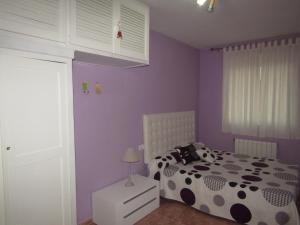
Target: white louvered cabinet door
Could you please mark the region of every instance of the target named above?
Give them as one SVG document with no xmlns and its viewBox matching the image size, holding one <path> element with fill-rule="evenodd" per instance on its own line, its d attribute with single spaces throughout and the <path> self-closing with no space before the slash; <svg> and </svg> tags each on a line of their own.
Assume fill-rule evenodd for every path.
<svg viewBox="0 0 300 225">
<path fill-rule="evenodd" d="M 113 4 L 113 0 L 71 0 L 71 6 L 70 37 L 70 43 L 81 47 L 111 52 L 113 51 L 113 19 L 114 13 Z"/>
<path fill-rule="evenodd" d="M 3 30 L 45 39 L 63 42 L 66 37 L 66 0 L 0 0 L 0 29 Z"/>
<path fill-rule="evenodd" d="M 117 43 L 116 46 L 116 53 L 125 56 L 146 61 L 148 63 L 149 55 L 149 8 L 145 4 L 138 2 L 134 0 L 119 0 L 119 16 L 120 30 L 122 31 L 123 37 L 122 39 L 115 39 Z"/>
</svg>

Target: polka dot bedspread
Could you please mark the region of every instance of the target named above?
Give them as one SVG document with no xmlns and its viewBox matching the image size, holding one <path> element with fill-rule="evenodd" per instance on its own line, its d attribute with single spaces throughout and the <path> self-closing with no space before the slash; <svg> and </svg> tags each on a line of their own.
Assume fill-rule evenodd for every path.
<svg viewBox="0 0 300 225">
<path fill-rule="evenodd" d="M 217 160 L 213 163 L 208 163 L 202 160 L 196 161 L 186 165 L 177 162 L 173 156 L 169 154 L 157 157 L 148 164 L 151 177 L 160 181 L 161 196 L 170 199 L 176 200 L 184 203 L 206 213 L 225 218 L 235 221 L 241 224 L 260 225 L 299 225 L 299 216 L 295 202 L 299 191 L 299 168 L 295 165 L 288 165 L 281 162 L 276 159 L 261 158 L 229 152 L 214 150 L 214 152 L 217 156 Z"/>
</svg>

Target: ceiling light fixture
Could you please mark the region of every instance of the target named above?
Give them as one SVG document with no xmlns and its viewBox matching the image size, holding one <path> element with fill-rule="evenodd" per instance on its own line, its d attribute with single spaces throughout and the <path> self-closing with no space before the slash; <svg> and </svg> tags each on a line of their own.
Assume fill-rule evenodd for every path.
<svg viewBox="0 0 300 225">
<path fill-rule="evenodd" d="M 210 0 L 208 8 L 208 11 L 211 12 L 214 10 L 215 4 L 215 0 Z M 197 0 L 197 4 L 200 6 L 204 5 L 207 0 Z"/>
<path fill-rule="evenodd" d="M 197 0 L 197 4 L 201 6 L 207 1 L 205 0 Z"/>
</svg>

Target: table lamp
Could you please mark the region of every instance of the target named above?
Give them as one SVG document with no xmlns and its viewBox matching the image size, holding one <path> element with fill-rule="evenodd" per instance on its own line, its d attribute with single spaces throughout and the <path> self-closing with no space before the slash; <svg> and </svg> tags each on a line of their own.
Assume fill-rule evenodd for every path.
<svg viewBox="0 0 300 225">
<path fill-rule="evenodd" d="M 128 148 L 123 155 L 122 160 L 123 161 L 129 163 L 129 173 L 127 182 L 125 184 L 126 187 L 130 187 L 135 185 L 134 184 L 131 177 L 132 172 L 131 169 L 131 164 L 139 161 L 139 157 L 136 151 L 132 148 Z"/>
</svg>

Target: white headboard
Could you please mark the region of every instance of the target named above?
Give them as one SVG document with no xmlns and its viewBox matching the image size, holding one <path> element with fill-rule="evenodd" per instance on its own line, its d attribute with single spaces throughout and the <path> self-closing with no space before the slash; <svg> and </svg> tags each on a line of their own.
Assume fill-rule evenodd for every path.
<svg viewBox="0 0 300 225">
<path fill-rule="evenodd" d="M 144 140 L 144 159 L 145 163 L 149 163 L 155 156 L 160 155 L 173 148 L 178 145 L 190 143 L 195 141 L 195 111 L 188 111 L 186 112 L 178 112 L 168 113 L 152 114 L 144 115 L 143 118 Z"/>
</svg>

